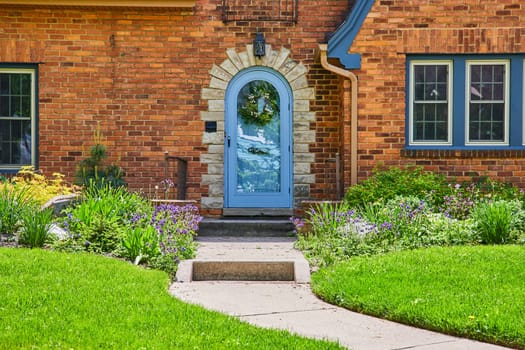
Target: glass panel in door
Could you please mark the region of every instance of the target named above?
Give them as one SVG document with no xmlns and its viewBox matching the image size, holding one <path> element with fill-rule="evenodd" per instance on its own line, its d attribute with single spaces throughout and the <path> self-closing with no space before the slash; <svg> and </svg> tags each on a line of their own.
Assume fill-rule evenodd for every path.
<svg viewBox="0 0 525 350">
<path fill-rule="evenodd" d="M 259 80 L 249 82 L 240 89 L 237 99 L 237 125 L 236 146 L 237 181 L 236 192 L 241 193 L 264 193 L 281 192 L 282 185 L 281 180 L 281 137 L 280 100 L 278 91 L 270 82 Z"/>
</svg>

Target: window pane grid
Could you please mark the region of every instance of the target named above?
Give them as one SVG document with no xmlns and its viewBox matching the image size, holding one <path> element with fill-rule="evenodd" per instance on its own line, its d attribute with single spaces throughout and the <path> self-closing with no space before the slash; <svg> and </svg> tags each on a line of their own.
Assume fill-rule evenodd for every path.
<svg viewBox="0 0 525 350">
<path fill-rule="evenodd" d="M 412 116 L 413 129 L 412 133 L 413 141 L 420 142 L 447 142 L 449 139 L 449 114 L 448 81 L 449 69 L 448 64 L 416 64 L 413 70 L 413 85 L 414 93 L 413 95 Z"/>
<path fill-rule="evenodd" d="M 31 114 L 31 74 L 7 73 L 2 73 L 0 79 L 0 117 L 23 117 L 30 118 Z"/>
<path fill-rule="evenodd" d="M 11 167 L 23 165 L 32 163 L 32 142 L 34 135 L 32 134 L 33 100 L 33 90 L 32 73 L 28 73 L 28 70 L 20 71 L 16 72 L 11 69 L 0 71 L 0 165 Z"/>
<path fill-rule="evenodd" d="M 506 129 L 505 120 L 505 84 L 506 66 L 503 64 L 470 64 L 470 69 L 469 74 L 470 80 L 469 84 L 470 88 L 469 101 L 469 128 L 468 126 L 469 135 L 468 140 L 471 142 L 505 142 Z"/>
</svg>

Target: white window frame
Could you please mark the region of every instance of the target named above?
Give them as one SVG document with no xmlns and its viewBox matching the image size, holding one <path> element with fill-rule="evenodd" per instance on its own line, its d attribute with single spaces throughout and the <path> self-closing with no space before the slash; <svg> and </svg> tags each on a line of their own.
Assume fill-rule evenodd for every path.
<svg viewBox="0 0 525 350">
<path fill-rule="evenodd" d="M 31 74 L 31 116 L 30 114 L 31 122 L 31 164 L 0 164 L 0 170 L 15 170 L 19 169 L 23 166 L 27 166 L 29 165 L 36 166 L 36 151 L 37 147 L 36 142 L 37 127 L 36 116 L 36 69 L 32 68 L 6 68 L 0 67 L 0 73 L 17 74 Z M 13 118 L 0 117 L 0 119 L 10 120 Z"/>
<path fill-rule="evenodd" d="M 510 67 L 510 60 L 501 59 L 497 60 L 466 60 L 465 75 L 465 145 L 470 146 L 490 146 L 499 145 L 504 146 L 509 145 L 510 115 L 510 74 L 511 76 Z M 471 65 L 504 65 L 505 69 L 504 94 L 504 102 L 505 106 L 504 111 L 504 141 L 470 141 L 470 106 L 471 84 Z"/>
<path fill-rule="evenodd" d="M 409 101 L 409 146 L 418 146 L 422 145 L 429 146 L 450 146 L 452 145 L 453 101 L 453 60 L 410 60 Z M 430 65 L 444 65 L 448 66 L 447 89 L 448 117 L 447 123 L 448 125 L 447 132 L 448 134 L 447 141 L 440 142 L 432 141 L 414 141 L 414 110 L 415 88 L 415 66 L 427 66 Z"/>
</svg>

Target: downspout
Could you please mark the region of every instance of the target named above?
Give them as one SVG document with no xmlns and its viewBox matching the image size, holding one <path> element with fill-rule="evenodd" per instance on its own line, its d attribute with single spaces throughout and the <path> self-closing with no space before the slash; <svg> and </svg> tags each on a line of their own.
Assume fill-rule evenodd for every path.
<svg viewBox="0 0 525 350">
<path fill-rule="evenodd" d="M 322 67 L 327 70 L 350 80 L 351 86 L 351 107 L 350 114 L 351 112 L 350 156 L 350 184 L 353 185 L 357 184 L 357 150 L 358 146 L 357 139 L 358 130 L 357 126 L 358 116 L 357 102 L 358 98 L 358 80 L 356 75 L 352 72 L 331 64 L 328 62 L 327 51 L 327 44 L 319 44 L 320 55 L 320 59 Z"/>
</svg>

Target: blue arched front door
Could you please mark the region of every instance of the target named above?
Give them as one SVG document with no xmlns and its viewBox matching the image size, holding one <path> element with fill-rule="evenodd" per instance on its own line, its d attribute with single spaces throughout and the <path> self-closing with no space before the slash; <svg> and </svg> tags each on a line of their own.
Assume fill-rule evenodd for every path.
<svg viewBox="0 0 525 350">
<path fill-rule="evenodd" d="M 232 208 L 292 208 L 292 115 L 291 111 L 292 101 L 291 89 L 285 79 L 278 73 L 268 68 L 254 67 L 242 71 L 231 80 L 226 92 L 225 111 L 225 207 Z"/>
</svg>

